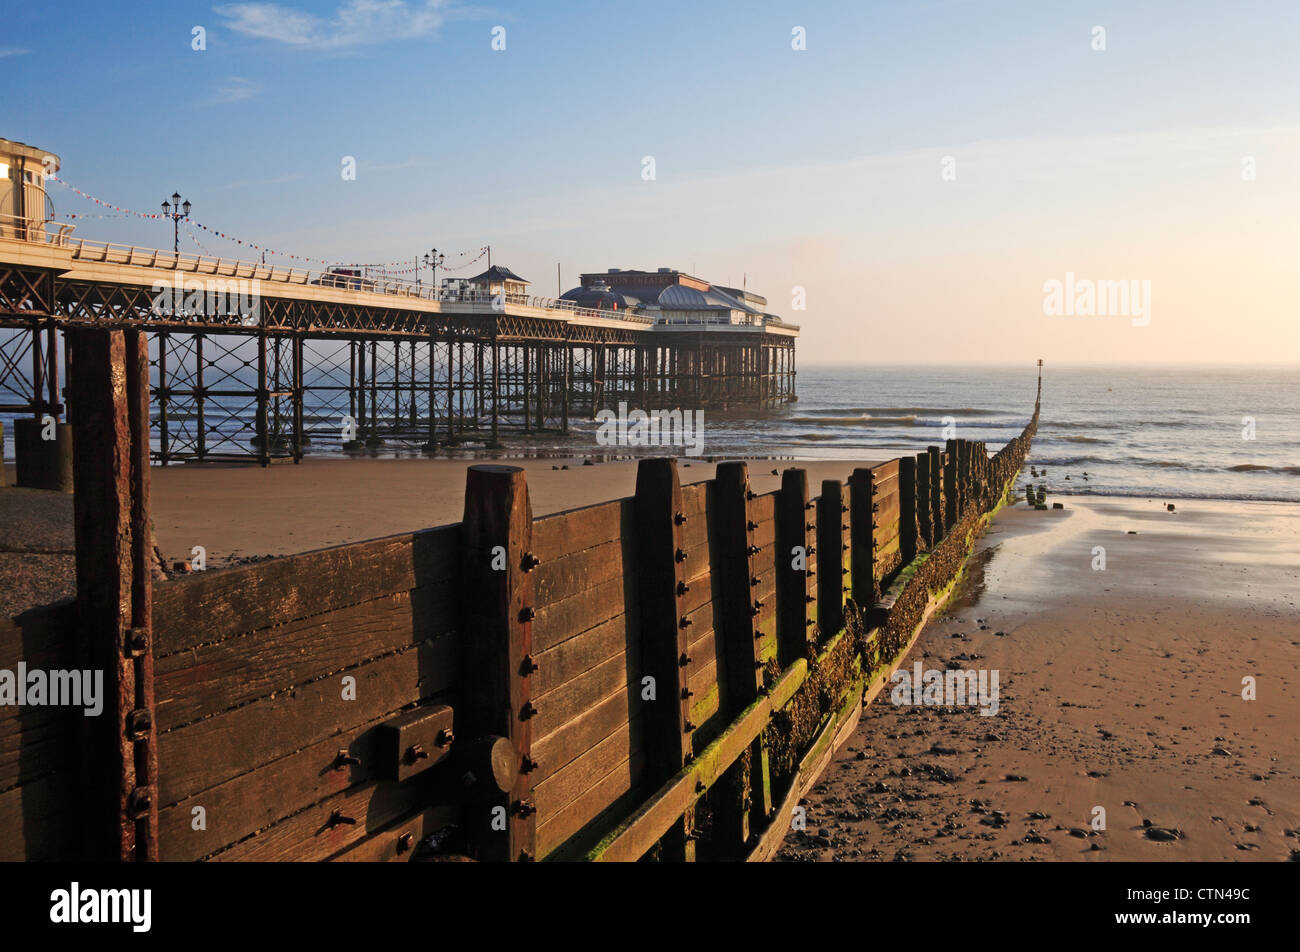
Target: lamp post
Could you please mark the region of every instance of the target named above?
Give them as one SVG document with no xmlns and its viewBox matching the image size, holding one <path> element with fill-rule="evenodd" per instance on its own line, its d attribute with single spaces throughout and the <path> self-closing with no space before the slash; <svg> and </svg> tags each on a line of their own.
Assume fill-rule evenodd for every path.
<svg viewBox="0 0 1300 952">
<path fill-rule="evenodd" d="M 423 256 L 423 261 L 431 270 L 431 282 L 435 300 L 438 295 L 438 290 L 436 280 L 436 269 L 445 259 L 445 255 L 438 253 L 436 248 L 433 248 Z"/>
<path fill-rule="evenodd" d="M 179 221 L 183 218 L 188 218 L 192 205 L 187 199 L 182 203 L 182 197 L 174 191 L 170 204 L 166 199 L 162 203 L 163 215 L 172 219 L 174 223 L 174 253 L 179 254 Z"/>
</svg>

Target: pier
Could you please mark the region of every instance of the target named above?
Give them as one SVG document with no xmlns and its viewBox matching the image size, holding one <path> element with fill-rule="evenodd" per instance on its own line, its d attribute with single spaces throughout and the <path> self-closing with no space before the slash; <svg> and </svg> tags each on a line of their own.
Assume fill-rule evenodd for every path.
<svg viewBox="0 0 1300 952">
<path fill-rule="evenodd" d="M 40 175 L 58 167 L 57 157 L 0 139 L 0 156 L 25 185 L 0 198 L 0 412 L 64 423 L 70 411 L 66 372 L 71 355 L 65 333 L 69 328 L 140 329 L 148 333 L 155 462 L 300 460 L 314 442 L 435 447 L 471 442 L 497 447 L 508 434 L 567 433 L 571 422 L 624 402 L 641 408 L 774 408 L 796 398 L 795 345 L 800 329 L 751 305 L 748 293 L 722 288 L 705 300 L 665 306 L 593 306 L 526 293 L 526 282 L 484 280 L 433 285 L 339 268 L 317 271 L 89 240 L 55 218 Z M 654 273 L 692 294 L 709 283 L 666 268 Z M 24 434 L 18 451 L 41 452 Z"/>
</svg>

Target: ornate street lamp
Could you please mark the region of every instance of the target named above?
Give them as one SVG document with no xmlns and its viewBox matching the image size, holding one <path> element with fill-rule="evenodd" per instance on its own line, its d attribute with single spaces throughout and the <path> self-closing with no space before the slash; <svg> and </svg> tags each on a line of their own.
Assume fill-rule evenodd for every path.
<svg viewBox="0 0 1300 952">
<path fill-rule="evenodd" d="M 192 205 L 187 199 L 182 203 L 182 196 L 174 191 L 170 204 L 166 199 L 162 203 L 163 215 L 172 219 L 174 223 L 174 253 L 179 254 L 179 221 L 184 218 L 188 218 Z"/>
</svg>

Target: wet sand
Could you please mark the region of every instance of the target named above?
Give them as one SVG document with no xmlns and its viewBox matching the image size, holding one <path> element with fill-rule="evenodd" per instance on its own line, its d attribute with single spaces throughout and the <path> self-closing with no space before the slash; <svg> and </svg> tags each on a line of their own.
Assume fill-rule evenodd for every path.
<svg viewBox="0 0 1300 952">
<path fill-rule="evenodd" d="M 904 666 L 998 670 L 998 713 L 981 717 L 980 707 L 894 705 L 889 687 L 877 697 L 804 804 L 807 832 L 788 834 L 780 858 L 788 860 L 1283 860 L 1300 858 L 1300 607 L 1300 505 L 1185 500 L 1170 514 L 1161 500 L 1056 497 L 1066 509 L 1035 512 L 1021 503 L 1000 513 L 982 540 L 950 607 L 929 623 Z M 1242 700 L 1243 677 L 1257 683 L 1257 700 Z M 1105 570 L 1094 570 L 1096 545 L 1105 548 Z M 1105 808 L 1105 830 L 1094 829 L 1095 807 Z"/>
</svg>

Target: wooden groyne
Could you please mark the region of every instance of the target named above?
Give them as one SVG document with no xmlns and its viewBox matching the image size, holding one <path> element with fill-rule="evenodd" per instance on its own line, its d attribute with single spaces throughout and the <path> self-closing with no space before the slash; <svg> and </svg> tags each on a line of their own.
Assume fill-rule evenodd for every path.
<svg viewBox="0 0 1300 952">
<path fill-rule="evenodd" d="M 146 354 L 140 332 L 95 331 L 102 339 L 101 371 L 77 377 L 102 415 L 76 416 L 78 598 L 0 623 L 0 669 L 103 669 L 104 714 L 87 718 L 80 707 L 0 706 L 0 859 L 249 860 L 398 860 L 467 856 L 481 860 L 766 859 L 789 828 L 790 805 L 811 785 L 867 699 L 884 684 L 959 573 L 979 529 L 1011 491 L 1037 426 L 1038 406 L 1022 434 L 990 457 L 983 444 L 959 440 L 810 487 L 803 469 L 786 469 L 779 491 L 755 494 L 744 463 L 721 463 L 713 480 L 683 486 L 674 459 L 644 460 L 631 497 L 534 520 L 522 469 L 487 464 L 469 469 L 462 523 L 157 582 L 144 555 L 148 521 Z"/>
</svg>

